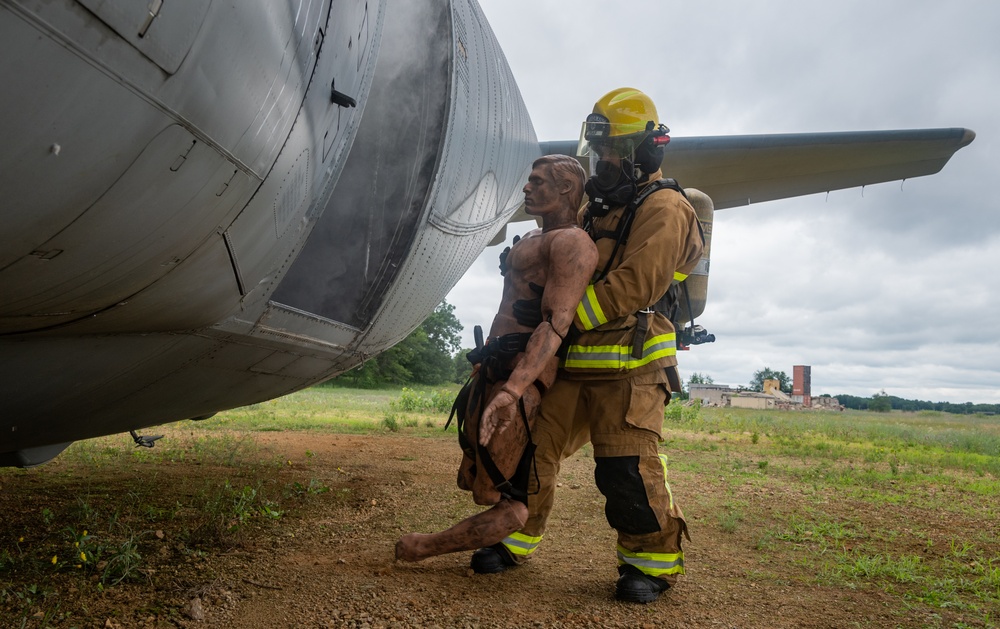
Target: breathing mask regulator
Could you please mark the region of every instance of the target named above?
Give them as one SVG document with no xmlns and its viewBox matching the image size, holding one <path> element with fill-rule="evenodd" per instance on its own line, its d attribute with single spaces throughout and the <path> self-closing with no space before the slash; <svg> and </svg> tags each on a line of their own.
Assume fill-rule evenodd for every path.
<svg viewBox="0 0 1000 629">
<path fill-rule="evenodd" d="M 658 122 L 655 106 L 645 93 L 629 88 L 620 88 L 605 95 L 595 105 L 594 110 L 584 122 L 577 154 L 589 158 L 591 176 L 584 188 L 590 200 L 587 211 L 592 216 L 605 216 L 612 208 L 627 205 L 635 199 L 640 185 L 659 169 L 663 158 L 665 145 L 669 142 L 669 129 Z"/>
</svg>

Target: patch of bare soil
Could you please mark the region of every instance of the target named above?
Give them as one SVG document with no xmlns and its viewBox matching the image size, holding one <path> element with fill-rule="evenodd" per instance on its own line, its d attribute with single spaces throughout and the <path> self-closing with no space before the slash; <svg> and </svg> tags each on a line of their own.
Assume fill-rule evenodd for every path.
<svg viewBox="0 0 1000 629">
<path fill-rule="evenodd" d="M 616 569 L 614 532 L 604 523 L 603 499 L 592 484 L 593 462 L 585 452 L 566 462 L 549 531 L 532 561 L 499 575 L 472 575 L 467 552 L 409 565 L 393 561 L 394 542 L 405 532 L 438 530 L 477 510 L 454 484 L 459 452 L 452 440 L 399 435 L 354 436 L 291 432 L 258 434 L 262 458 L 271 461 L 243 472 L 191 462 L 93 467 L 55 462 L 42 468 L 0 476 L 0 547 L 6 551 L 6 571 L 0 570 L 0 627 L 58 627 L 570 627 L 919 627 L 984 626 L 957 613 L 915 604 L 910 610 L 879 588 L 818 587 L 792 551 L 762 547 L 747 526 L 726 532 L 717 519 L 700 516 L 699 506 L 725 502 L 732 493 L 725 480 L 671 470 L 674 494 L 686 508 L 693 541 L 685 547 L 687 574 L 657 602 L 648 605 L 622 604 L 612 598 Z M 148 508 L 148 530 L 134 530 L 142 566 L 117 585 L 101 584 L 98 568 L 45 567 L 49 549 L 70 533 L 40 526 L 42 520 L 62 522 L 76 535 L 86 510 L 105 512 L 129 502 L 133 514 Z M 273 518 L 257 508 L 246 522 L 225 522 L 214 531 L 195 511 L 209 509 L 199 497 L 229 481 L 233 488 L 252 487 L 272 497 Z M 807 508 L 801 492 L 747 489 L 745 517 L 759 519 Z M 929 515 L 902 506 L 892 513 L 872 513 L 871 518 L 925 518 Z M 108 531 L 88 531 L 89 535 L 111 537 L 115 523 L 106 519 Z M 134 490 L 154 486 L 155 492 Z"/>
</svg>

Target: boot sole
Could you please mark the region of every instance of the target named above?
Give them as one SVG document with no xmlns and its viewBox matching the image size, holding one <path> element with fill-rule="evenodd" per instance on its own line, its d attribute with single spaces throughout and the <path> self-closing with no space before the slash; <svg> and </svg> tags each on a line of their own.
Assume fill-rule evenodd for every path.
<svg viewBox="0 0 1000 629">
<path fill-rule="evenodd" d="M 650 603 L 657 600 L 662 592 L 656 592 L 628 590 L 616 590 L 615 597 L 618 601 L 637 603 Z"/>
</svg>

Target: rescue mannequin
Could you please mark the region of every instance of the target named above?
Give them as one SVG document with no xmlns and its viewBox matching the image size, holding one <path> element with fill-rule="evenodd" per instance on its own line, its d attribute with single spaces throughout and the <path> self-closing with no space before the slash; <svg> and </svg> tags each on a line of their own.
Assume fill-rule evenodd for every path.
<svg viewBox="0 0 1000 629">
<path fill-rule="evenodd" d="M 418 561 L 432 556 L 494 545 L 524 525 L 528 514 L 527 501 L 528 472 L 533 450 L 530 434 L 542 396 L 555 379 L 558 363 L 555 355 L 570 328 L 576 308 L 597 264 L 597 247 L 576 222 L 582 199 L 586 174 L 575 158 L 552 154 L 535 160 L 524 191 L 525 212 L 541 219 L 542 227 L 529 232 L 501 255 L 501 270 L 504 275 L 503 295 L 486 344 L 469 353 L 477 369 L 456 403 L 463 456 L 458 475 L 458 486 L 473 493 L 475 504 L 493 506 L 446 530 L 432 534 L 409 533 L 396 543 L 395 557 L 402 561 Z M 520 301 L 539 305 L 542 319 L 529 325 L 518 323 L 513 306 Z"/>
<path fill-rule="evenodd" d="M 555 481 L 561 462 L 590 439 L 594 448 L 596 485 L 606 499 L 605 513 L 609 524 L 617 530 L 618 577 L 615 593 L 619 600 L 647 603 L 657 599 L 684 570 L 681 540 L 688 530 L 667 482 L 666 456 L 658 452 L 665 407 L 672 391 L 680 391 L 676 367 L 676 334 L 670 319 L 652 308 L 675 280 L 682 281 L 700 259 L 704 242 L 697 216 L 676 182 L 662 179 L 660 166 L 669 137 L 649 97 L 636 89 L 620 88 L 601 97 L 583 125 L 579 154 L 588 156 L 592 172 L 586 186 L 589 202 L 581 222 L 599 249 L 598 270 L 579 304 L 557 380 L 545 394 L 533 435 L 537 444 L 530 486 L 529 517 L 524 527 L 498 544 L 475 551 L 471 566 L 478 573 L 500 572 L 523 562 L 540 544 L 554 497 Z"/>
</svg>

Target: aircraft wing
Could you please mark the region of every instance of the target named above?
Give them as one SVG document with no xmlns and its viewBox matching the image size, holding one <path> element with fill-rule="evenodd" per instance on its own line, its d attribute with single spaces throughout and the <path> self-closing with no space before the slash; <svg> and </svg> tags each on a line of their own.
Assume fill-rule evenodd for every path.
<svg viewBox="0 0 1000 629">
<path fill-rule="evenodd" d="M 664 175 L 675 178 L 682 186 L 697 188 L 713 199 L 715 210 L 798 196 L 928 175 L 939 172 L 955 152 L 973 141 L 976 133 L 963 127 L 934 129 L 696 137 L 673 138 L 667 147 L 664 162 Z M 575 155 L 577 141 L 542 142 L 542 152 Z"/>
</svg>

